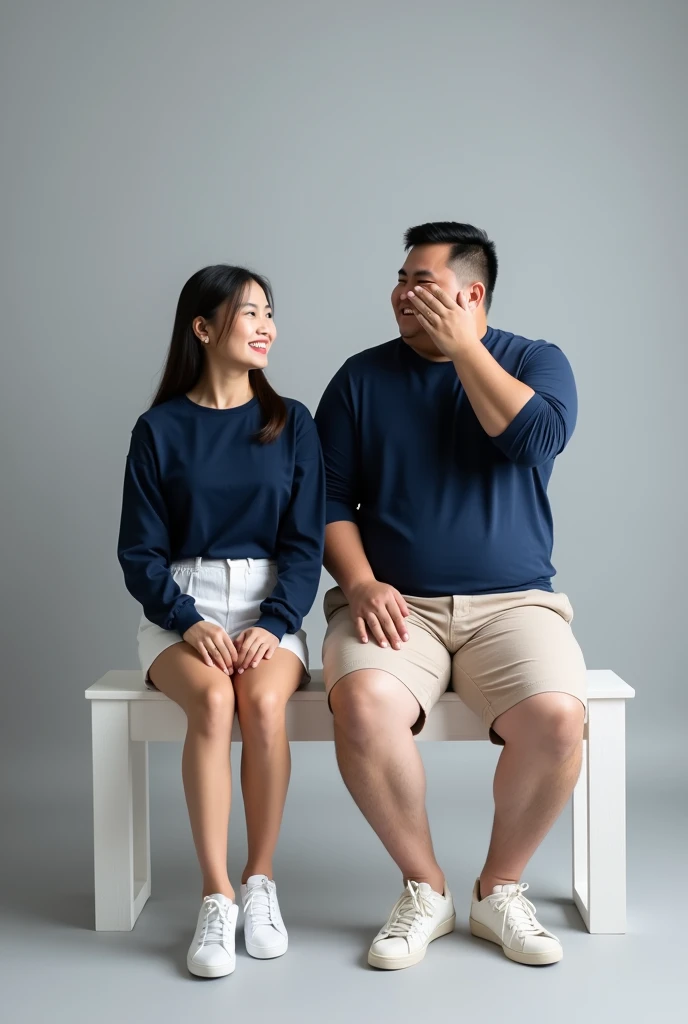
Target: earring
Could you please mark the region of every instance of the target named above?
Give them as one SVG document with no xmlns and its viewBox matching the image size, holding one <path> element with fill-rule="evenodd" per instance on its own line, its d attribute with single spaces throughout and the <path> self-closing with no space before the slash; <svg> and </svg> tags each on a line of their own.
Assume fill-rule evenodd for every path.
<svg viewBox="0 0 688 1024">
<path fill-rule="evenodd" d="M 202 340 L 204 344 L 208 344 L 209 343 L 209 339 L 207 336 L 202 339 Z"/>
</svg>

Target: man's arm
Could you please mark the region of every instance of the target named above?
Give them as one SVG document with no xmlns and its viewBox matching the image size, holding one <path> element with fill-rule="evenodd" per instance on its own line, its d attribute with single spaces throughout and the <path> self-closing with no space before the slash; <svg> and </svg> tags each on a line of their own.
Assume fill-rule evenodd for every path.
<svg viewBox="0 0 688 1024">
<path fill-rule="evenodd" d="M 577 412 L 576 388 L 571 368 L 564 354 L 554 345 L 538 345 L 526 361 L 520 380 L 504 370 L 488 351 L 478 336 L 474 318 L 460 295 L 458 304 L 436 286 L 429 290 L 420 288 L 408 293 L 420 321 L 439 349 L 452 360 L 470 403 L 484 430 L 510 461 L 529 467 L 541 465 L 551 460 L 563 450 L 574 429 Z"/>
<path fill-rule="evenodd" d="M 453 361 L 458 376 L 474 411 L 485 432 L 493 438 L 503 433 L 528 402 L 535 394 L 533 388 L 510 375 L 494 358 L 479 339 L 475 344 L 469 345 L 456 354 Z"/>
<path fill-rule="evenodd" d="M 325 532 L 325 543 L 324 566 L 340 587 L 348 601 L 353 590 L 361 584 L 375 582 L 375 576 L 365 553 L 359 529 L 355 523 L 347 521 L 338 521 L 327 524 Z"/>
<path fill-rule="evenodd" d="M 369 631 L 381 647 L 400 648 L 402 643 L 408 640 L 408 634 L 404 619 L 410 612 L 402 595 L 391 585 L 377 581 L 365 553 L 359 529 L 356 524 L 348 521 L 336 521 L 326 525 L 324 565 L 341 588 L 349 604 L 351 616 L 358 636 L 362 643 L 367 643 Z"/>
<path fill-rule="evenodd" d="M 357 431 L 350 383 L 342 368 L 329 384 L 316 411 L 315 420 L 320 437 L 325 464 L 327 497 L 324 565 L 341 588 L 347 599 L 358 637 L 364 643 L 368 643 L 368 631 L 381 646 L 398 649 L 408 636 L 403 617 L 409 614 L 405 600 L 394 587 L 376 580 L 364 549 L 356 518 L 360 492 L 359 468 L 357 464 Z"/>
</svg>

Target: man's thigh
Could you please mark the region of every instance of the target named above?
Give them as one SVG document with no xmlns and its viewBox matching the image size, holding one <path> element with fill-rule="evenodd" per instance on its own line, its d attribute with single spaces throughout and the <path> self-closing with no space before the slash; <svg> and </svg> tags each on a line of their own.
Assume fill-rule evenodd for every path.
<svg viewBox="0 0 688 1024">
<path fill-rule="evenodd" d="M 492 728 L 494 720 L 523 700 L 537 693 L 562 692 L 576 697 L 586 705 L 586 668 L 582 652 L 571 629 L 572 610 L 566 594 L 529 591 L 519 593 L 473 598 L 473 614 L 477 615 L 475 632 L 452 658 L 452 684 L 459 697 L 489 726 L 492 742 L 502 742 Z"/>
<path fill-rule="evenodd" d="M 406 620 L 409 638 L 399 650 L 380 647 L 373 638 L 363 644 L 356 634 L 348 604 L 339 587 L 326 593 L 324 608 L 327 621 L 327 629 L 323 645 L 323 663 L 325 686 L 329 701 L 333 688 L 346 676 L 362 670 L 379 670 L 397 678 L 415 697 L 420 708 L 419 717 L 411 731 L 416 735 L 423 728 L 427 715 L 449 684 L 451 672 L 451 660 L 446 646 L 435 633 L 428 629 L 422 614 L 413 604 L 413 599 L 406 598 L 411 613 Z"/>
</svg>

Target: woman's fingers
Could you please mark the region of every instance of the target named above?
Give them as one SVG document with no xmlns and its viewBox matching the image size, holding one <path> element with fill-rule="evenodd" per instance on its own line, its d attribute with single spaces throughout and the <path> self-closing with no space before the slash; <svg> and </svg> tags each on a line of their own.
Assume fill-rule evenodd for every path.
<svg viewBox="0 0 688 1024">
<path fill-rule="evenodd" d="M 214 662 L 207 649 L 204 641 L 199 641 L 196 649 L 203 659 L 205 663 L 208 667 L 214 667 Z"/>
<path fill-rule="evenodd" d="M 223 666 L 228 674 L 231 675 L 234 670 L 234 660 L 228 646 L 226 641 L 219 639 L 217 642 L 217 646 L 223 661 Z M 230 640 L 228 645 L 233 647 Z"/>
<path fill-rule="evenodd" d="M 239 662 L 236 670 L 241 674 L 249 665 L 262 641 L 258 636 L 253 640 L 249 637 L 246 642 L 245 650 L 241 650 L 239 654 Z"/>
<path fill-rule="evenodd" d="M 226 636 L 225 645 L 229 651 L 233 662 L 236 662 L 238 656 L 236 647 L 234 643 L 229 636 Z"/>
<path fill-rule="evenodd" d="M 262 642 L 259 647 L 253 660 L 251 663 L 251 667 L 255 668 L 266 656 L 266 654 L 269 649 L 269 644 L 266 642 Z"/>
<path fill-rule="evenodd" d="M 217 643 L 212 637 L 207 637 L 205 643 L 208 651 L 213 661 L 214 665 L 226 674 L 229 674 L 223 655 L 218 645 L 221 642 L 218 637 Z"/>
<path fill-rule="evenodd" d="M 244 637 L 242 642 L 238 649 L 237 669 L 241 671 L 246 667 L 250 650 L 252 646 L 252 635 L 248 632 Z"/>
</svg>

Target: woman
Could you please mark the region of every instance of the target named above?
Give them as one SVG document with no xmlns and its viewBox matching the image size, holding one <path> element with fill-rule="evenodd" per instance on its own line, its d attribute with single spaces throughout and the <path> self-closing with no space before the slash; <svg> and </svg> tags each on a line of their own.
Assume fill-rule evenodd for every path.
<svg viewBox="0 0 688 1024">
<path fill-rule="evenodd" d="M 276 335 L 270 287 L 263 278 L 242 268 L 220 265 L 197 271 L 181 291 L 166 367 L 153 404 L 134 426 L 126 469 L 118 553 L 128 590 L 144 607 L 138 634 L 139 657 L 146 681 L 183 707 L 188 723 L 182 761 L 183 781 L 193 837 L 203 877 L 202 904 L 186 964 L 195 976 L 224 977 L 235 968 L 234 938 L 238 909 L 227 871 L 227 837 L 231 792 L 229 739 L 236 707 L 243 740 L 241 771 L 248 837 L 248 858 L 241 884 L 247 952 L 268 959 L 286 953 L 288 938 L 279 910 L 272 866 L 290 774 L 290 755 L 285 725 L 285 705 L 308 671 L 306 640 L 300 624 L 315 598 L 320 575 L 324 532 L 324 472 L 317 434 L 309 411 L 298 402 L 278 396 L 262 373 Z"/>
</svg>

